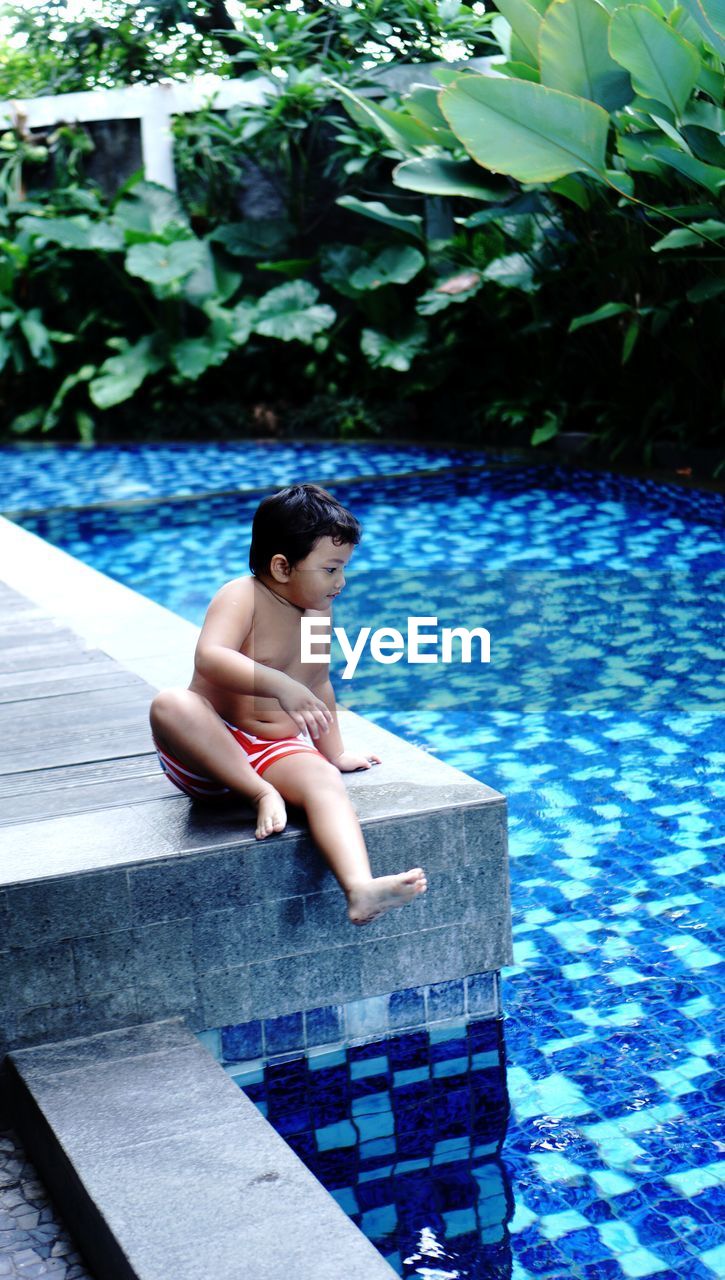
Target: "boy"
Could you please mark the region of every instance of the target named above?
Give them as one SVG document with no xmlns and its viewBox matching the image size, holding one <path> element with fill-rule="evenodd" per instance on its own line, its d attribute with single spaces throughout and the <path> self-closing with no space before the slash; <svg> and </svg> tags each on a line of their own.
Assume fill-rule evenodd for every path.
<svg viewBox="0 0 725 1280">
<path fill-rule="evenodd" d="M 250 554 L 251 575 L 225 584 L 210 604 L 196 650 L 194 674 L 189 689 L 161 691 L 151 705 L 151 725 L 161 765 L 171 780 L 188 795 L 198 798 L 239 792 L 257 807 L 257 839 L 282 830 L 286 822 L 285 800 L 305 810 L 312 835 L 345 894 L 350 921 L 359 926 L 427 891 L 424 871 L 417 867 L 395 875 L 373 878 L 360 826 L 339 774 L 381 763 L 377 757 L 364 758 L 344 750 L 327 664 L 302 664 L 300 636 L 302 616 L 331 616 L 332 602 L 345 585 L 344 570 L 361 535 L 355 518 L 320 486 L 308 484 L 289 487 L 263 500 L 254 516 Z"/>
</svg>

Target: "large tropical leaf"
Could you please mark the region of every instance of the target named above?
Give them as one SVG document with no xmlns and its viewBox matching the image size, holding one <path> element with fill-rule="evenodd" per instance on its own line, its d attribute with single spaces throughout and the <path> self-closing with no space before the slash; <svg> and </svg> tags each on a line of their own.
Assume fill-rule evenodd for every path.
<svg viewBox="0 0 725 1280">
<path fill-rule="evenodd" d="M 725 166 L 725 147 L 718 136 L 709 130 L 698 126 L 684 126 L 681 131 L 683 138 L 694 155 L 699 159 L 709 164 L 719 167 Z"/>
<path fill-rule="evenodd" d="M 387 368 L 400 372 L 406 372 L 410 367 L 413 360 L 426 345 L 427 330 L 423 321 L 417 321 L 407 334 L 397 337 L 391 337 L 379 331 L 365 328 L 361 336 L 361 348 L 371 366 L 377 368 Z"/>
<path fill-rule="evenodd" d="M 703 247 L 707 240 L 725 240 L 725 222 L 715 219 L 708 219 L 701 222 L 692 222 L 689 228 L 677 228 L 671 231 L 652 246 L 652 252 L 694 247 Z"/>
<path fill-rule="evenodd" d="M 417 239 L 423 239 L 422 219 L 420 215 L 408 215 L 400 214 L 390 209 L 382 201 L 364 201 L 352 196 L 342 196 L 337 199 L 336 203 L 340 206 L 413 236 Z"/>
<path fill-rule="evenodd" d="M 495 283 L 504 288 L 515 288 L 527 293 L 535 292 L 538 286 L 534 280 L 531 262 L 521 253 L 512 253 L 494 259 L 485 269 L 483 273 L 483 280 Z"/>
<path fill-rule="evenodd" d="M 405 112 L 395 111 L 379 106 L 370 100 L 358 96 L 342 85 L 331 82 L 341 95 L 343 105 L 357 125 L 377 128 L 382 134 L 390 145 L 405 154 L 436 143 L 437 139 L 435 128 Z"/>
<path fill-rule="evenodd" d="M 538 65 L 538 42 L 541 20 L 548 0 L 500 0 L 496 0 L 497 7 L 509 23 L 514 34 L 524 47 L 534 65 Z"/>
<path fill-rule="evenodd" d="M 616 11 L 610 22 L 609 47 L 613 58 L 630 72 L 633 85 L 637 93 L 665 104 L 677 117 L 681 114 L 695 85 L 700 67 L 700 58 L 695 48 L 654 13 L 640 4 L 624 6 Z"/>
<path fill-rule="evenodd" d="M 212 241 L 220 243 L 227 252 L 234 256 L 245 256 L 257 259 L 281 256 L 292 234 L 291 224 L 285 219 L 271 219 L 249 219 L 235 223 L 223 224 L 215 228 L 208 238 Z"/>
<path fill-rule="evenodd" d="M 390 246 L 384 250 L 371 262 L 363 264 L 354 271 L 350 283 L 354 289 L 362 291 L 367 290 L 375 290 L 386 285 L 407 283 L 416 276 L 425 265 L 425 258 L 420 251 L 410 245 Z"/>
<path fill-rule="evenodd" d="M 298 280 L 281 285 L 261 297 L 257 305 L 254 329 L 259 334 L 287 341 L 296 340 L 310 343 L 316 335 L 332 325 L 337 315 L 330 305 L 316 303 L 320 293 L 311 283 Z"/>
<path fill-rule="evenodd" d="M 651 155 L 658 161 L 676 170 L 690 181 L 705 188 L 714 195 L 718 195 L 725 186 L 725 168 L 710 165 L 675 149 L 676 148 L 662 147 L 652 147 Z"/>
<path fill-rule="evenodd" d="M 438 90 L 436 86 L 425 84 L 414 84 L 403 100 L 406 109 L 417 121 L 435 132 L 436 139 L 439 144 L 445 146 L 455 146 L 455 140 L 450 131 L 438 104 Z"/>
<path fill-rule="evenodd" d="M 178 283 L 202 267 L 208 250 L 207 246 L 195 239 L 183 239 L 167 245 L 157 241 L 134 245 L 129 249 L 125 260 L 126 270 L 132 275 L 139 277 L 154 286 L 163 288 Z"/>
<path fill-rule="evenodd" d="M 21 229 L 37 239 L 56 244 L 65 248 L 80 250 L 115 251 L 123 249 L 124 239 L 120 229 L 107 222 L 93 222 L 86 214 L 72 217 L 62 218 L 50 218 L 27 216 L 20 219 L 18 224 Z"/>
<path fill-rule="evenodd" d="M 109 357 L 100 368 L 98 377 L 91 382 L 89 388 L 90 397 L 99 408 L 108 409 L 132 397 L 148 375 L 159 370 L 164 362 L 158 350 L 158 341 L 155 335 L 148 335 L 132 345 L 125 339 L 115 339 L 111 342 L 117 347 L 119 354 Z"/>
<path fill-rule="evenodd" d="M 579 171 L 603 175 L 609 116 L 603 108 L 589 101 L 531 82 L 467 75 L 459 78 L 440 94 L 441 107 L 457 136 L 475 160 L 488 169 L 509 175 L 524 183 L 549 182 Z"/>
<path fill-rule="evenodd" d="M 222 255 L 214 253 L 211 243 L 207 240 L 201 242 L 201 252 L 199 264 L 184 281 L 183 296 L 194 305 L 201 307 L 209 300 L 226 301 L 235 293 L 242 281 L 242 274 L 227 267 L 222 260 Z"/>
<path fill-rule="evenodd" d="M 626 162 L 628 169 L 634 172 L 643 172 L 657 175 L 662 177 L 662 171 L 659 163 L 652 155 L 653 148 L 661 145 L 663 141 L 661 134 L 653 130 L 649 130 L 636 134 L 620 134 L 617 139 L 617 149 Z"/>
<path fill-rule="evenodd" d="M 529 80 L 535 82 L 541 82 L 541 77 L 539 67 L 533 67 L 523 62 L 511 61 L 507 61 L 503 63 L 498 63 L 496 67 L 497 71 L 511 78 Z"/>
<path fill-rule="evenodd" d="M 490 201 L 500 199 L 502 188 L 495 189 L 493 184 L 485 185 L 481 179 L 480 168 L 468 161 L 460 161 L 436 156 L 414 158 L 398 164 L 393 171 L 395 186 L 429 195 L 462 197 Z"/>
<path fill-rule="evenodd" d="M 627 303 L 611 301 L 604 304 L 594 311 L 577 317 L 571 320 L 568 331 L 572 333 L 581 328 L 627 313 L 631 313 L 631 307 Z"/>
<path fill-rule="evenodd" d="M 188 227 L 188 218 L 180 201 L 174 192 L 163 186 L 150 182 L 138 182 L 117 204 L 114 211 L 114 222 L 127 233 L 136 233 L 143 236 L 156 236 L 166 233 L 170 226 Z"/>
<path fill-rule="evenodd" d="M 682 6 L 697 25 L 703 37 L 712 50 L 718 54 L 721 58 L 725 58 L 725 0 L 680 0 Z"/>
<path fill-rule="evenodd" d="M 171 349 L 171 356 L 174 364 L 183 378 L 196 381 L 209 367 L 221 365 L 227 357 L 232 346 L 231 331 L 231 316 L 225 320 L 219 316 L 210 326 L 207 334 L 201 337 L 182 340 Z"/>
<path fill-rule="evenodd" d="M 365 251 L 359 246 L 343 244 L 331 244 L 323 246 L 320 252 L 320 271 L 323 280 L 342 295 L 353 298 L 358 297 L 360 291 L 352 286 L 351 279 L 355 271 L 369 260 Z"/>
<path fill-rule="evenodd" d="M 598 0 L 553 0 L 541 23 L 539 45 L 541 83 L 595 102 L 609 111 L 617 110 L 626 104 L 633 96 L 629 74 L 609 54 L 607 44 L 610 16 Z"/>
</svg>

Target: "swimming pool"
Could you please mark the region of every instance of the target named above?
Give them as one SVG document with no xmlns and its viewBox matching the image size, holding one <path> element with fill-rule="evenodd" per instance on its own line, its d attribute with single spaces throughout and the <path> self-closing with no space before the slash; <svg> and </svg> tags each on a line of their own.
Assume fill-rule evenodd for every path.
<svg viewBox="0 0 725 1280">
<path fill-rule="evenodd" d="M 505 1038 L 511 1111 L 501 1164 L 514 1201 L 505 1217 L 505 1249 L 499 1261 L 466 1261 L 435 1218 L 435 1252 L 404 1266 L 406 1274 L 433 1277 L 498 1275 L 590 1278 L 652 1275 L 709 1279 L 725 1273 L 725 1240 L 718 1226 L 718 1190 L 724 1170 L 718 1138 L 725 1098 L 714 1020 L 721 997 L 723 939 L 714 896 L 722 884 L 723 821 L 722 668 L 723 498 L 631 480 L 539 467 L 491 468 L 484 462 L 454 474 L 440 468 L 407 480 L 386 473 L 390 461 L 368 448 L 350 470 L 316 470 L 363 521 L 364 531 L 335 620 L 353 634 L 359 626 L 399 626 L 409 614 L 436 616 L 441 625 L 484 625 L 491 633 L 491 664 L 482 668 L 381 666 L 365 658 L 352 681 L 337 684 L 339 700 L 504 792 L 509 800 L 516 965 L 504 975 Z M 44 536 L 197 622 L 219 583 L 245 569 L 249 519 L 259 497 L 249 495 L 163 501 L 145 508 L 58 511 L 22 521 Z M 285 483 L 289 456 L 276 473 L 272 448 L 265 455 L 265 484 Z M 420 1192 L 421 1230 L 433 1211 Z"/>
</svg>

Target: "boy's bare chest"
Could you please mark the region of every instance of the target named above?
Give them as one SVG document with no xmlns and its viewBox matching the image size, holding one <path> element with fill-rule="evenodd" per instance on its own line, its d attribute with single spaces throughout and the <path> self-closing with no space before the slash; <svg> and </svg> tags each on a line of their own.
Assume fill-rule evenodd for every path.
<svg viewBox="0 0 725 1280">
<path fill-rule="evenodd" d="M 241 652 L 255 661 L 285 673 L 307 685 L 317 684 L 328 677 L 329 669 L 326 664 L 302 663 L 301 632 L 301 614 L 296 610 L 288 617 L 280 615 L 279 608 L 269 609 L 263 604 L 256 609 L 252 628 L 242 647 Z"/>
</svg>

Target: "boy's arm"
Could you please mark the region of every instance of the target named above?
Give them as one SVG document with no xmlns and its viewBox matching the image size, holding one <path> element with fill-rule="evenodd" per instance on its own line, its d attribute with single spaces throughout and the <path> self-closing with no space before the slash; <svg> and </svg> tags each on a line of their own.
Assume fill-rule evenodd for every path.
<svg viewBox="0 0 725 1280">
<path fill-rule="evenodd" d="M 239 652 L 251 629 L 254 613 L 253 579 L 240 579 L 228 584 L 219 591 L 209 607 L 196 648 L 195 667 L 201 676 L 215 686 L 231 692 L 261 697 L 274 697 L 301 730 L 308 730 L 314 738 L 326 733 L 332 715 L 323 701 L 304 685 L 282 672 L 257 662 Z"/>
<path fill-rule="evenodd" d="M 338 723 L 335 694 L 329 678 L 319 691 L 319 695 L 327 707 L 332 717 L 329 730 L 316 744 L 318 750 L 342 772 L 347 772 L 368 769 L 373 764 L 381 763 L 377 756 L 366 757 L 345 751 Z"/>
</svg>

